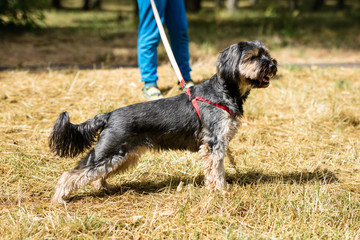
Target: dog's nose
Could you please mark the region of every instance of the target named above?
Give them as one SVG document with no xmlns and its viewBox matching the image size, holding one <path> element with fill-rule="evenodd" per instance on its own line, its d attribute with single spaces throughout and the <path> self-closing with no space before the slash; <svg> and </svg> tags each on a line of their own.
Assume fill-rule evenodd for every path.
<svg viewBox="0 0 360 240">
<path fill-rule="evenodd" d="M 274 64 L 270 64 L 269 66 L 270 70 L 275 70 L 276 69 L 276 65 Z"/>
</svg>

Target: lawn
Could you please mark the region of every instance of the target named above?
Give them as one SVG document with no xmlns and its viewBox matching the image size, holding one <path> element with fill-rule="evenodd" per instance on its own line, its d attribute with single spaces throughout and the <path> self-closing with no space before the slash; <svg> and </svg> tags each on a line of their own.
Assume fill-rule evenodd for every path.
<svg viewBox="0 0 360 240">
<path fill-rule="evenodd" d="M 198 154 L 180 151 L 148 152 L 142 156 L 138 166 L 125 174 L 112 177 L 109 182 L 119 187 L 115 193 L 96 192 L 89 185 L 71 194 L 71 200 L 64 206 L 50 204 L 55 185 L 62 172 L 72 169 L 79 159 L 60 159 L 48 150 L 48 137 L 59 112 L 68 111 L 72 122 L 79 123 L 97 114 L 142 101 L 140 75 L 136 66 L 136 24 L 127 15 L 129 11 L 125 9 L 120 31 L 111 26 L 106 30 L 96 17 L 113 19 L 111 11 L 103 16 L 97 12 L 69 14 L 63 26 L 57 26 L 55 19 L 70 13 L 48 11 L 47 29 L 36 32 L 30 32 L 17 36 L 10 34 L 2 39 L 0 49 L 1 67 L 7 67 L 0 74 L 0 236 L 4 239 L 231 239 L 360 239 L 360 92 L 359 69 L 336 66 L 326 67 L 303 67 L 293 64 L 314 63 L 360 63 L 359 27 L 357 22 L 336 32 L 333 28 L 338 21 L 347 23 L 359 17 L 337 13 L 338 18 L 323 23 L 321 32 L 317 32 L 315 27 L 305 24 L 308 20 L 293 20 L 295 25 L 305 22 L 301 30 L 284 32 L 276 16 L 268 20 L 281 30 L 260 31 L 253 25 L 236 33 L 222 27 L 231 24 L 244 24 L 241 15 L 231 15 L 220 12 L 218 17 L 209 19 L 210 23 L 217 23 L 229 37 L 222 38 L 210 28 L 196 31 L 199 15 L 189 15 L 189 22 L 195 23 L 189 28 L 195 39 L 190 44 L 192 59 L 192 76 L 197 84 L 209 78 L 215 73 L 216 56 L 223 47 L 240 40 L 258 39 L 264 41 L 280 64 L 278 75 L 267 89 L 253 89 L 245 105 L 241 127 L 230 144 L 231 156 L 226 158 L 226 180 L 234 186 L 227 194 L 211 193 L 204 188 L 201 161 Z M 160 51 L 159 84 L 166 97 L 180 94 L 176 78 L 161 47 Z M 73 25 L 87 14 L 94 17 L 87 28 Z M 245 18 L 255 24 L 257 11 L 250 9 Z M 100 69 L 78 69 L 81 64 L 104 66 Z M 333 42 L 327 39 L 333 35 Z M 206 14 L 206 9 L 199 14 Z"/>
</svg>

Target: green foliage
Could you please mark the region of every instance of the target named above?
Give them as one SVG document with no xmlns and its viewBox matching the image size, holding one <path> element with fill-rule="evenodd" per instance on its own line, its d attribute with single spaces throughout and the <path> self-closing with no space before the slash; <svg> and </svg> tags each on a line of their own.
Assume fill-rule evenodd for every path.
<svg viewBox="0 0 360 240">
<path fill-rule="evenodd" d="M 22 26 L 33 27 L 37 26 L 37 22 L 43 20 L 44 16 L 41 10 L 45 3 L 45 0 L 31 0 L 33 1 L 25 0 L 0 0 L 0 26 Z"/>
</svg>

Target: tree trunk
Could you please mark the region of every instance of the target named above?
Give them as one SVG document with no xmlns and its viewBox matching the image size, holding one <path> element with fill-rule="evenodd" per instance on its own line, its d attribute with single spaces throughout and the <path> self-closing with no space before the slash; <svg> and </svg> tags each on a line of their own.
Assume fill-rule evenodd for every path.
<svg viewBox="0 0 360 240">
<path fill-rule="evenodd" d="M 185 0 L 186 11 L 187 10 L 189 12 L 199 12 L 201 8 L 201 0 Z"/>
<path fill-rule="evenodd" d="M 298 9 L 298 0 L 289 0 L 289 6 L 291 11 L 293 11 L 297 9 Z"/>
<path fill-rule="evenodd" d="M 337 5 L 339 9 L 343 9 L 345 6 L 345 0 L 338 0 Z"/>
<path fill-rule="evenodd" d="M 221 0 L 214 0 L 215 4 L 215 7 L 219 8 L 223 8 L 224 7 L 224 3 L 223 2 L 225 1 Z"/>
<path fill-rule="evenodd" d="M 134 14 L 136 18 L 139 17 L 139 8 L 137 0 L 133 0 L 134 6 Z"/>
<path fill-rule="evenodd" d="M 61 4 L 61 0 L 52 0 L 52 5 L 53 7 L 58 9 L 62 8 Z"/>
<path fill-rule="evenodd" d="M 235 12 L 237 9 L 237 0 L 227 0 L 226 5 L 227 10 L 230 12 Z"/>
<path fill-rule="evenodd" d="M 84 0 L 83 10 L 88 10 L 96 8 L 100 9 L 101 7 L 101 0 Z"/>
<path fill-rule="evenodd" d="M 325 0 L 315 0 L 313 7 L 313 10 L 316 11 L 317 11 L 325 4 Z"/>
</svg>

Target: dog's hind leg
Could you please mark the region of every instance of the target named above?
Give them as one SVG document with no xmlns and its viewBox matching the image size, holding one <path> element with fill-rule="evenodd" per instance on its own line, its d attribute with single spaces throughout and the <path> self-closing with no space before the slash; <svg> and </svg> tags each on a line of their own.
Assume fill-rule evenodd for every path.
<svg viewBox="0 0 360 240">
<path fill-rule="evenodd" d="M 99 154 L 96 154 L 96 145 L 94 149 L 91 150 L 89 154 L 78 162 L 78 166 L 74 169 L 63 173 L 58 181 L 56 186 L 54 195 L 52 199 L 53 202 L 63 202 L 69 194 L 77 189 L 90 183 L 91 182 L 101 178 L 104 173 L 103 171 L 99 171 L 100 168 L 96 166 L 95 162 L 105 162 L 108 160 Z M 98 174 L 93 174 L 96 172 Z"/>
<path fill-rule="evenodd" d="M 54 202 L 63 202 L 70 193 L 75 190 L 92 182 L 94 182 L 94 185 L 99 189 L 106 188 L 110 186 L 106 182 L 106 178 L 117 173 L 125 171 L 131 167 L 136 165 L 140 156 L 141 152 L 137 148 L 128 152 L 123 152 L 113 155 L 109 157 L 101 156 L 101 152 L 102 151 L 96 151 L 100 148 L 98 144 L 86 157 L 81 160 L 76 168 L 70 171 L 63 173 L 58 182 L 55 189 L 55 193 L 52 200 Z M 96 157 L 96 152 L 100 152 L 97 156 Z"/>
<path fill-rule="evenodd" d="M 90 178 L 88 176 L 88 171 L 87 169 L 83 169 L 79 170 L 75 169 L 70 171 L 64 172 L 58 181 L 57 184 L 55 188 L 55 192 L 52 199 L 52 202 L 57 202 L 61 203 L 64 202 L 66 197 L 73 191 L 89 183 L 90 182 Z"/>
<path fill-rule="evenodd" d="M 92 182 L 93 187 L 98 191 L 103 190 L 111 192 L 112 188 L 114 188 L 114 187 L 106 182 L 106 178 L 119 173 L 122 173 L 131 168 L 136 166 L 141 155 L 146 149 L 141 147 L 139 147 L 134 150 L 130 151 L 114 171 L 109 172 L 106 176 L 106 177 L 101 178 Z M 119 156 L 115 156 L 114 155 L 113 159 L 115 158 Z"/>
</svg>

